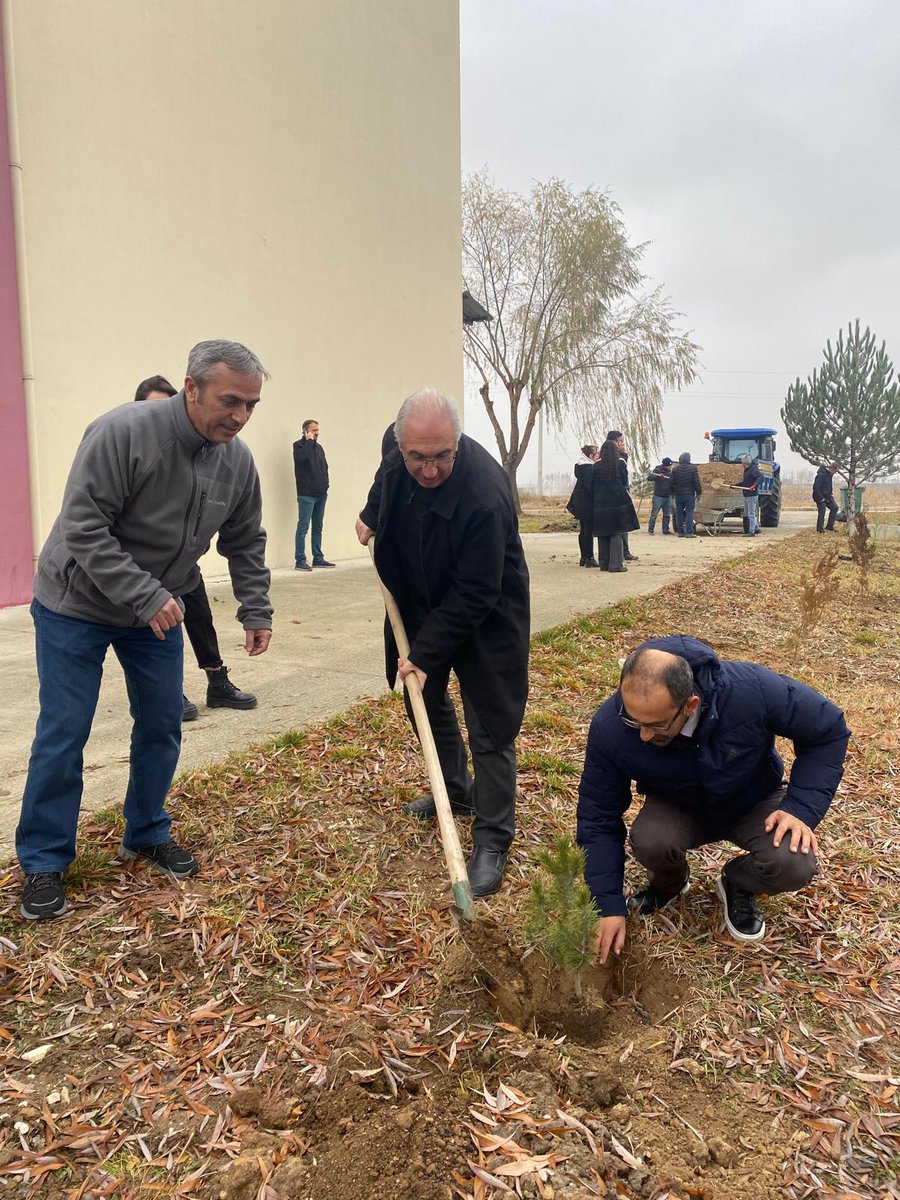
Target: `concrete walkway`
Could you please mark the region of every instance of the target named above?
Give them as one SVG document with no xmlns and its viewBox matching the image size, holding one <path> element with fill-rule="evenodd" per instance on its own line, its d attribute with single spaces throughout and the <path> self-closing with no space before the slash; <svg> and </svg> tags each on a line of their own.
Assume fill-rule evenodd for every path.
<svg viewBox="0 0 900 1200">
<path fill-rule="evenodd" d="M 243 654 L 243 632 L 234 620 L 235 604 L 227 579 L 206 579 L 224 659 L 238 686 L 258 694 L 259 706 L 250 712 L 205 709 L 205 678 L 187 652 L 184 690 L 200 707 L 200 719 L 185 726 L 180 769 L 187 770 L 219 761 L 234 751 L 291 729 L 334 715 L 361 698 L 384 691 L 382 634 L 383 610 L 372 566 L 366 557 L 338 563 L 337 569 L 306 574 L 284 569 L 274 571 L 272 593 L 275 610 L 275 634 L 268 654 L 248 661 Z M 533 631 L 539 631 L 626 597 L 647 594 L 723 558 L 754 551 L 810 525 L 810 513 L 785 513 L 780 527 L 747 540 L 738 531 L 689 540 L 638 533 L 631 535 L 631 549 L 641 560 L 620 576 L 579 569 L 576 534 L 537 534 L 523 536 L 532 583 Z M 0 855 L 10 853 L 38 709 L 32 621 L 27 607 L 0 610 L 0 694 L 5 699 L 0 720 Z M 121 802 L 127 781 L 130 720 L 123 678 L 114 656 L 109 657 L 92 734 L 85 753 L 85 806 L 94 809 Z"/>
</svg>

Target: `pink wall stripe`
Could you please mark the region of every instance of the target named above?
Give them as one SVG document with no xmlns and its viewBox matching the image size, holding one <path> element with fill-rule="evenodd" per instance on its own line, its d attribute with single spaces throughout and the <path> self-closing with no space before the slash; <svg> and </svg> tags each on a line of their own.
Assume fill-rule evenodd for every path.
<svg viewBox="0 0 900 1200">
<path fill-rule="evenodd" d="M 9 164 L 9 146 L 2 27 L 0 23 L 0 513 L 3 517 L 0 532 L 0 607 L 29 602 L 32 592 L 33 562 L 26 412 L 22 373 L 19 309 L 12 200 Z"/>
</svg>

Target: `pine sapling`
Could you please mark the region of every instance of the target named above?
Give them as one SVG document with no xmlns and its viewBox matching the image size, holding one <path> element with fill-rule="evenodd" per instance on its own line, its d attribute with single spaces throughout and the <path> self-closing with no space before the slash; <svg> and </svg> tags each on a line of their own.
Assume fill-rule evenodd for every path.
<svg viewBox="0 0 900 1200">
<path fill-rule="evenodd" d="M 545 871 L 533 878 L 527 902 L 527 916 L 525 932 L 551 962 L 572 975 L 576 998 L 582 996 L 582 970 L 593 961 L 592 940 L 598 918 L 598 914 L 583 876 L 585 863 L 584 851 L 567 835 L 560 835 L 554 841 L 552 849 L 541 850 L 537 857 Z"/>
</svg>

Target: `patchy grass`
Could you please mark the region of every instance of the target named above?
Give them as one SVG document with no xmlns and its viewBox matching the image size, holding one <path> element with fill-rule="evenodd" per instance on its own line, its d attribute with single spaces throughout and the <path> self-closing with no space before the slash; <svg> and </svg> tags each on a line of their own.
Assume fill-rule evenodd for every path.
<svg viewBox="0 0 900 1200">
<path fill-rule="evenodd" d="M 507 886 L 484 907 L 510 932 L 519 929 L 536 849 L 571 828 L 589 718 L 616 683 L 619 659 L 647 636 L 683 631 L 704 638 L 726 657 L 749 658 L 808 681 L 843 705 L 854 733 L 841 792 L 821 830 L 822 876 L 804 894 L 766 900 L 770 932 L 762 945 L 738 946 L 720 933 L 712 882 L 728 851 L 715 845 L 695 854 L 694 888 L 672 912 L 632 929 L 629 947 L 660 982 L 658 1001 L 627 989 L 603 1048 L 518 1031 L 492 1013 L 472 972 L 450 975 L 459 949 L 436 831 L 401 817 L 400 804 L 422 791 L 424 772 L 398 696 L 388 696 L 181 778 L 171 800 L 178 835 L 198 852 L 204 871 L 186 884 L 171 883 L 135 864 L 114 864 L 122 817 L 113 810 L 82 822 L 79 861 L 67 879 L 72 912 L 60 921 L 27 926 L 17 918 L 19 878 L 7 871 L 0 946 L 4 1108 L 29 1127 L 21 1134 L 0 1117 L 0 1182 L 21 1197 L 280 1197 L 488 1200 L 521 1178 L 526 1193 L 710 1200 L 888 1200 L 896 1195 L 900 1081 L 897 1076 L 900 710 L 900 545 L 879 542 L 867 596 L 859 595 L 854 564 L 839 562 L 815 633 L 792 642 L 804 577 L 821 554 L 821 539 L 805 534 L 534 638 L 530 703 L 519 745 L 520 805 Z M 625 1091 L 622 1105 L 588 1093 L 604 1071 Z M 20 1057 L 42 1044 L 51 1047 L 39 1064 Z"/>
</svg>

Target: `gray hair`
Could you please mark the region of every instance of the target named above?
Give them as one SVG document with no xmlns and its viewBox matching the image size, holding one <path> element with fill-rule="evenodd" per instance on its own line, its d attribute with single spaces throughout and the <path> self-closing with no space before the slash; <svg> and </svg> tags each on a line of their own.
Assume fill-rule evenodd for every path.
<svg viewBox="0 0 900 1200">
<path fill-rule="evenodd" d="M 452 428 L 454 442 L 458 443 L 461 433 L 461 423 L 458 411 L 452 399 L 434 388 L 423 388 L 409 396 L 403 401 L 395 421 L 394 432 L 397 443 L 401 443 L 406 423 L 409 417 L 415 415 L 427 415 L 448 420 Z"/>
<path fill-rule="evenodd" d="M 679 463 L 685 464 L 689 464 L 691 460 L 690 452 L 686 451 L 680 454 L 678 459 Z"/>
<path fill-rule="evenodd" d="M 220 339 L 199 342 L 190 350 L 186 371 L 186 375 L 199 385 L 207 383 L 213 368 L 221 362 L 231 370 L 242 375 L 258 375 L 267 380 L 269 375 L 255 354 L 241 343 Z"/>
<path fill-rule="evenodd" d="M 644 645 L 630 654 L 622 667 L 620 685 L 627 680 L 645 694 L 660 686 L 666 687 L 674 704 L 682 707 L 695 692 L 693 673 L 689 663 L 682 657 Z"/>
<path fill-rule="evenodd" d="M 752 457 L 748 454 L 744 454 L 741 458 L 742 464 L 746 466 L 752 464 Z"/>
</svg>

